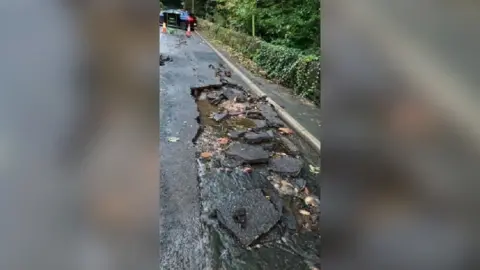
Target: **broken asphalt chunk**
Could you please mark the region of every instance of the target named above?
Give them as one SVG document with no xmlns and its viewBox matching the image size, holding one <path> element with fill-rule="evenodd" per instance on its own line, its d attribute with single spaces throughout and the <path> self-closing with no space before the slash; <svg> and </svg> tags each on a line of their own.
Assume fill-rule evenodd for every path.
<svg viewBox="0 0 480 270">
<path fill-rule="evenodd" d="M 250 118 L 251 119 L 263 120 L 265 119 L 263 115 L 260 111 L 247 111 L 246 113 L 246 117 Z"/>
<path fill-rule="evenodd" d="M 228 134 L 228 137 L 232 139 L 238 139 L 243 136 L 246 132 L 247 131 L 241 130 L 238 131 L 236 130 L 232 131 L 231 130 Z"/>
<path fill-rule="evenodd" d="M 243 161 L 239 159 L 235 158 L 231 158 L 227 157 L 221 160 L 221 166 L 228 168 L 234 168 L 239 166 L 243 164 Z"/>
<path fill-rule="evenodd" d="M 210 100 L 214 100 L 218 98 L 221 94 L 221 92 L 217 91 L 212 91 L 207 94 L 207 99 Z"/>
<path fill-rule="evenodd" d="M 297 223 L 296 219 L 294 215 L 290 213 L 289 213 L 282 215 L 282 221 L 285 225 L 288 230 L 290 230 L 295 231 L 297 228 Z"/>
<path fill-rule="evenodd" d="M 228 80 L 222 77 L 219 79 L 222 84 L 227 84 L 230 82 Z"/>
<path fill-rule="evenodd" d="M 297 155 L 301 152 L 300 151 L 296 145 L 290 140 L 287 138 L 283 136 L 281 136 L 279 140 L 280 140 L 280 142 L 284 147 L 287 151 L 288 154 L 296 156 Z"/>
<path fill-rule="evenodd" d="M 223 95 L 229 100 L 236 100 L 236 101 L 241 103 L 246 101 L 247 99 L 246 95 L 243 91 L 235 89 L 229 88 L 228 88 L 223 91 Z"/>
<path fill-rule="evenodd" d="M 225 98 L 222 93 L 221 95 L 220 95 L 216 98 L 215 99 L 210 101 L 211 104 L 215 105 L 219 105 Z"/>
<path fill-rule="evenodd" d="M 266 127 L 267 127 L 267 122 L 264 120 L 253 119 L 252 121 L 255 123 L 257 129 L 262 129 Z"/>
<path fill-rule="evenodd" d="M 252 144 L 258 143 L 267 142 L 271 141 L 273 137 L 269 134 L 266 132 L 261 132 L 257 133 L 251 132 L 247 132 L 244 136 L 245 141 L 248 143 L 254 143 Z"/>
<path fill-rule="evenodd" d="M 252 145 L 236 142 L 231 144 L 225 153 L 227 156 L 234 157 L 242 159 L 245 163 L 254 164 L 263 163 L 267 163 L 269 159 L 269 153 L 264 150 L 262 146 Z"/>
<path fill-rule="evenodd" d="M 226 228 L 232 232 L 242 245 L 247 246 L 249 245 L 261 235 L 266 233 L 281 219 L 281 213 L 275 209 L 274 205 L 268 200 L 265 197 L 260 189 L 255 189 L 253 190 L 249 190 L 229 193 L 222 199 L 217 207 L 217 216 L 219 220 Z"/>
<path fill-rule="evenodd" d="M 273 143 L 265 143 L 267 144 L 263 144 L 263 149 L 268 150 L 266 151 L 270 151 L 274 150 L 275 146 L 275 144 Z"/>
<path fill-rule="evenodd" d="M 165 56 L 162 54 L 160 54 L 159 59 L 159 65 L 162 66 L 166 63 L 164 62 L 171 62 L 172 60 L 169 56 Z"/>
<path fill-rule="evenodd" d="M 278 115 L 271 105 L 267 103 L 263 103 L 258 105 L 260 111 L 263 116 L 267 121 L 268 125 L 272 127 L 282 127 L 285 125 L 283 121 L 278 117 Z"/>
<path fill-rule="evenodd" d="M 305 180 L 302 178 L 297 178 L 295 179 L 294 180 L 294 186 L 299 190 L 303 190 L 306 186 L 306 180 Z"/>
<path fill-rule="evenodd" d="M 269 166 L 271 170 L 277 173 L 289 175 L 293 176 L 297 176 L 300 172 L 303 166 L 303 164 L 302 160 L 288 156 L 279 156 L 281 157 L 276 157 L 271 159 L 269 163 Z"/>
<path fill-rule="evenodd" d="M 273 188 L 266 188 L 262 189 L 263 192 L 266 196 L 269 201 L 274 205 L 277 210 L 277 211 L 282 212 L 283 210 L 283 201 L 273 186 L 271 187 Z"/>
</svg>

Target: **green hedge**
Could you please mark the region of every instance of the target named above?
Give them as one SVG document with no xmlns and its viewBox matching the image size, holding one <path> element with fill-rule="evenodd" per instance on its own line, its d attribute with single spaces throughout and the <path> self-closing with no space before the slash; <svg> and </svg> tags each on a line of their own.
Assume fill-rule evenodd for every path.
<svg viewBox="0 0 480 270">
<path fill-rule="evenodd" d="M 267 78 L 277 81 L 284 86 L 293 89 L 294 93 L 309 99 L 318 104 L 320 103 L 320 57 L 316 55 L 308 55 L 299 50 L 282 46 L 273 45 L 258 38 L 254 37 L 225 28 L 219 26 L 205 20 L 199 20 L 199 25 L 198 29 L 209 38 L 217 40 L 243 55 L 245 57 L 252 60 L 258 67 L 266 72 Z"/>
</svg>

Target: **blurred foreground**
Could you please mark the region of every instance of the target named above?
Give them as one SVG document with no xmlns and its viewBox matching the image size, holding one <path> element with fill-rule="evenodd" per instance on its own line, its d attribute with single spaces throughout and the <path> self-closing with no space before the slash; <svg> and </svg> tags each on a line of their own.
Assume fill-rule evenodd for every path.
<svg viewBox="0 0 480 270">
<path fill-rule="evenodd" d="M 322 102 L 323 115 L 322 166 L 324 185 L 322 190 L 323 212 L 322 218 L 323 234 L 327 240 L 323 246 L 324 269 L 447 269 L 477 268 L 476 261 L 478 191 L 478 151 L 479 134 L 477 97 L 475 91 L 478 80 L 478 61 L 475 53 L 479 39 L 473 33 L 480 21 L 478 5 L 461 1 L 415 1 L 347 0 L 325 4 L 322 24 L 324 64 Z"/>
<path fill-rule="evenodd" d="M 1 3 L 2 55 L 0 79 L 2 86 L 0 102 L 1 175 L 0 190 L 0 265 L 2 269 L 24 270 L 81 269 L 158 269 L 159 243 L 159 149 L 158 4 L 154 2 L 126 0 L 112 2 L 102 1 L 38 1 L 25 0 Z M 322 5 L 323 92 L 322 219 L 322 269 L 476 269 L 477 264 L 478 152 L 479 128 L 475 89 L 478 83 L 477 34 L 479 23 L 478 4 L 466 1 L 440 1 L 340 0 Z"/>
<path fill-rule="evenodd" d="M 32 1 L 27 0 L 1 3 L 2 39 L 0 50 L 2 54 L 1 75 L 2 88 L 0 102 L 1 113 L 2 176 L 0 195 L 2 201 L 0 231 L 0 267 L 4 269 L 151 269 L 158 267 L 158 42 L 156 3 L 144 1 Z"/>
</svg>

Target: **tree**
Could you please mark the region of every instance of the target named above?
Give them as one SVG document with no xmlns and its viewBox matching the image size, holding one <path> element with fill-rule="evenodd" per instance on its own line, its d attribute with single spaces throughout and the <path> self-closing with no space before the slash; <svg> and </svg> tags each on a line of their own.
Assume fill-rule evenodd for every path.
<svg viewBox="0 0 480 270">
<path fill-rule="evenodd" d="M 320 45 L 320 0 L 211 0 L 207 0 L 203 6 L 204 13 L 211 16 L 216 23 L 229 28 L 246 33 L 252 34 L 252 15 L 255 15 L 256 19 L 255 26 L 257 35 L 261 37 L 268 42 L 306 50 L 317 50 Z M 208 7 L 213 10 L 207 10 Z"/>
</svg>

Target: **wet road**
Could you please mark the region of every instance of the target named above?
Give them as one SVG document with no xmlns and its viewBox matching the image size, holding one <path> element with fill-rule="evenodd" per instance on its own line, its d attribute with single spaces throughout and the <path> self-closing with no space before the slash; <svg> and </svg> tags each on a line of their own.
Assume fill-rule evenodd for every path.
<svg viewBox="0 0 480 270">
<path fill-rule="evenodd" d="M 207 269 L 204 242 L 202 238 L 203 232 L 200 220 L 200 208 L 195 149 L 192 140 L 197 133 L 199 126 L 196 119 L 198 115 L 196 104 L 190 93 L 190 87 L 218 83 L 214 75 L 214 70 L 208 68 L 209 64 L 217 65 L 217 55 L 196 36 L 186 39 L 184 31 L 178 31 L 174 34 L 160 34 L 160 53 L 170 57 L 171 61 L 160 67 L 160 166 L 161 170 L 160 191 L 160 261 L 161 269 Z M 168 142 L 171 137 L 179 138 L 177 142 Z"/>
<path fill-rule="evenodd" d="M 295 236 L 290 237 L 296 244 L 279 244 L 270 243 L 267 247 L 253 251 L 245 250 L 237 246 L 231 237 L 214 226 L 206 227 L 213 222 L 206 222 L 211 202 L 207 199 L 239 190 L 246 180 L 242 178 L 242 183 L 235 184 L 233 190 L 215 187 L 206 188 L 211 183 L 215 183 L 213 175 L 199 177 L 197 172 L 206 170 L 204 166 L 199 171 L 195 153 L 201 149 L 191 141 L 199 136 L 198 107 L 191 93 L 191 87 L 196 87 L 221 83 L 215 75 L 216 70 L 209 67 L 211 65 L 218 67 L 222 61 L 200 37 L 194 35 L 190 38 L 185 38 L 185 32 L 177 30 L 176 33 L 160 34 L 160 52 L 164 58 L 170 58 L 160 68 L 160 165 L 161 169 L 160 192 L 160 264 L 162 269 L 266 269 L 270 267 L 277 269 L 309 269 L 305 261 L 314 262 L 318 261 L 315 244 L 319 243 L 315 234 L 301 234 L 305 239 L 301 240 Z M 218 177 L 227 177 L 220 182 L 224 183 L 233 179 L 220 173 Z M 233 73 L 230 82 L 241 83 Z M 198 183 L 202 181 L 202 194 Z M 276 239 L 277 234 L 272 233 L 272 239 Z M 209 132 L 203 132 L 201 137 Z"/>
</svg>

